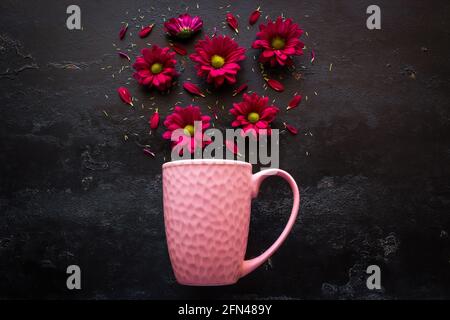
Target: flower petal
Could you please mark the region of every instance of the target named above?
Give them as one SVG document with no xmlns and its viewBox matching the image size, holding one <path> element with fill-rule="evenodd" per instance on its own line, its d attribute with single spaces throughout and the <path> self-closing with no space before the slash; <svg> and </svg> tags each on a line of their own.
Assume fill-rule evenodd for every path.
<svg viewBox="0 0 450 320">
<path fill-rule="evenodd" d="M 298 133 L 298 129 L 293 126 L 286 123 L 284 123 L 285 128 L 293 135 L 297 135 Z"/>
<path fill-rule="evenodd" d="M 247 90 L 248 86 L 247 84 L 242 84 L 242 85 L 238 87 L 238 88 L 234 90 L 232 95 L 235 96 L 244 91 Z"/>
<path fill-rule="evenodd" d="M 155 153 L 150 150 L 151 149 L 145 148 L 143 150 L 144 153 L 153 157 L 155 157 Z"/>
<path fill-rule="evenodd" d="M 184 82 L 183 87 L 186 90 L 192 94 L 197 95 L 203 97 L 205 97 L 204 93 L 202 93 L 202 92 L 198 86 L 190 82 Z"/>
<path fill-rule="evenodd" d="M 293 109 L 297 107 L 300 103 L 302 99 L 302 95 L 295 94 L 291 100 L 288 104 L 287 110 Z"/>
<path fill-rule="evenodd" d="M 171 45 L 173 50 L 178 54 L 182 56 L 185 56 L 187 54 L 187 50 L 182 46 L 181 45 L 176 43 L 172 43 Z"/>
<path fill-rule="evenodd" d="M 118 55 L 123 58 L 125 58 L 129 61 L 130 61 L 130 57 L 128 56 L 129 55 L 123 52 L 118 52 Z"/>
<path fill-rule="evenodd" d="M 158 128 L 160 119 L 158 109 L 156 109 L 152 116 L 151 116 L 149 121 L 150 127 L 153 131 L 154 130 Z"/>
<path fill-rule="evenodd" d="M 153 30 L 154 24 L 153 24 L 146 26 L 141 29 L 138 34 L 140 38 L 144 38 L 148 36 L 151 32 Z"/>
<path fill-rule="evenodd" d="M 267 78 L 265 79 L 268 85 L 269 86 L 274 90 L 278 92 L 280 92 L 284 91 L 284 85 L 280 82 L 276 80 Z"/>
<path fill-rule="evenodd" d="M 227 13 L 226 16 L 226 20 L 229 26 L 237 33 L 239 32 L 238 29 L 238 22 L 236 18 L 233 14 L 229 13 Z"/>
<path fill-rule="evenodd" d="M 132 99 L 132 97 L 128 89 L 124 87 L 119 87 L 117 90 L 120 97 L 123 102 L 130 105 L 131 106 L 133 106 Z"/>
<path fill-rule="evenodd" d="M 119 32 L 119 39 L 122 40 L 123 40 L 125 36 L 128 29 L 128 23 L 126 23 L 126 24 L 122 26 Z"/>
<path fill-rule="evenodd" d="M 254 11 L 253 11 L 249 18 L 249 23 L 250 25 L 254 25 L 258 20 L 260 18 L 261 14 L 260 8 L 259 7 Z"/>
</svg>

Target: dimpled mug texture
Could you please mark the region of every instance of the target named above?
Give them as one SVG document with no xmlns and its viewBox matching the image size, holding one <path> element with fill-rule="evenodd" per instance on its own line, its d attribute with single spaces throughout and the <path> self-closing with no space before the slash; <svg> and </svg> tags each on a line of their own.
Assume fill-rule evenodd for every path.
<svg viewBox="0 0 450 320">
<path fill-rule="evenodd" d="M 239 279 L 242 265 L 246 251 L 250 214 L 252 179 L 251 165 L 247 163 L 225 162 L 210 162 L 206 165 L 200 162 L 192 162 L 177 161 L 166 164 L 163 168 L 163 183 L 164 217 L 169 254 L 176 279 L 180 284 L 193 285 L 214 285 L 233 284 Z"/>
</svg>

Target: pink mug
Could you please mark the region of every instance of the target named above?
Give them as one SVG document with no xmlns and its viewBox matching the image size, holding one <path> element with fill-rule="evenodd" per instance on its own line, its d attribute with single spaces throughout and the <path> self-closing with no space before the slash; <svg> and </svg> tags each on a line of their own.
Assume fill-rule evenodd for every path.
<svg viewBox="0 0 450 320">
<path fill-rule="evenodd" d="M 278 169 L 267 169 L 252 175 L 252 167 L 250 163 L 240 161 L 207 159 L 171 161 L 163 165 L 163 195 L 165 228 L 170 260 L 177 280 L 180 284 L 201 286 L 224 285 L 234 284 L 240 278 L 251 272 L 267 260 L 281 245 L 291 230 L 296 219 L 299 208 L 300 197 L 298 188 L 293 178 L 285 171 Z M 257 196 L 260 184 L 267 176 L 279 175 L 288 182 L 293 192 L 293 206 L 288 223 L 279 237 L 272 246 L 259 256 L 250 260 L 244 260 L 247 244 L 251 207 L 251 199 Z"/>
</svg>

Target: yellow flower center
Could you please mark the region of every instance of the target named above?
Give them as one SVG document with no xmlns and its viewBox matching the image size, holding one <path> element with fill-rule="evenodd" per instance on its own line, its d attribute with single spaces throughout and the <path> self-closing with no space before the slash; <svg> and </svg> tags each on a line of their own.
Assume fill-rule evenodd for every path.
<svg viewBox="0 0 450 320">
<path fill-rule="evenodd" d="M 160 63 L 154 63 L 151 67 L 151 72 L 154 74 L 159 74 L 163 69 L 163 65 Z"/>
<path fill-rule="evenodd" d="M 194 126 L 192 125 L 187 125 L 184 127 L 184 131 L 185 135 L 189 136 L 193 136 L 194 134 Z"/>
<path fill-rule="evenodd" d="M 272 48 L 276 50 L 280 50 L 284 48 L 285 46 L 285 40 L 282 38 L 278 36 L 277 36 L 273 38 L 271 42 Z"/>
<path fill-rule="evenodd" d="M 247 119 L 252 123 L 256 123 L 260 118 L 259 114 L 255 112 L 251 112 L 250 114 L 249 112 Z"/>
<path fill-rule="evenodd" d="M 222 67 L 223 66 L 225 62 L 224 58 L 218 55 L 213 55 L 211 59 L 211 63 L 213 67 L 217 69 Z"/>
</svg>

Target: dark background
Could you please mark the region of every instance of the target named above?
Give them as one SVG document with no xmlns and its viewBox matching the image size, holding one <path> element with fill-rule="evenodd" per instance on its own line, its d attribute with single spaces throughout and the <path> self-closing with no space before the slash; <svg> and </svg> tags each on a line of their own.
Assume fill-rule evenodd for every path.
<svg viewBox="0 0 450 320">
<path fill-rule="evenodd" d="M 197 1 L 166 1 L 76 1 L 82 11 L 82 31 L 69 31 L 65 26 L 67 6 L 73 1 L 0 1 L 0 298 L 151 298 L 309 298 L 318 299 L 450 298 L 450 101 L 449 97 L 450 55 L 450 3 L 446 1 L 376 1 L 381 8 L 382 30 L 371 31 L 366 28 L 366 9 L 373 1 Z M 279 167 L 291 173 L 302 188 L 301 212 L 291 235 L 270 261 L 233 286 L 210 288 L 187 287 L 176 284 L 167 254 L 162 211 L 161 164 L 169 159 L 169 145 L 161 139 L 162 128 L 149 137 L 147 120 L 156 106 L 164 117 L 178 100 L 187 105 L 191 100 L 178 83 L 169 95 L 142 90 L 131 77 L 128 61 L 118 58 L 116 50 L 128 51 L 132 58 L 148 43 L 166 44 L 161 21 L 186 10 L 205 19 L 202 36 L 217 26 L 219 31 L 235 37 L 241 46 L 250 47 L 258 27 L 246 28 L 248 16 L 260 3 L 263 12 L 260 22 L 268 15 L 273 18 L 282 13 L 296 21 L 309 34 L 302 37 L 307 47 L 305 55 L 296 59 L 297 71 L 280 73 L 287 90 L 282 94 L 265 89 L 254 56 L 258 52 L 249 48 L 238 83 L 248 82 L 251 90 L 268 95 L 283 109 L 273 126 L 282 129 L 285 121 L 300 128 L 300 135 L 281 134 Z M 262 187 L 261 195 L 254 203 L 247 257 L 256 256 L 272 243 L 284 227 L 291 207 L 291 195 L 286 183 L 270 178 Z M 232 88 L 226 88 L 194 100 L 206 112 L 218 102 L 216 127 L 225 128 L 231 119 L 226 110 L 242 97 L 231 97 Z M 82 267 L 82 291 L 66 290 L 66 267 L 72 263 Z M 365 270 L 370 263 L 381 266 L 383 290 L 368 291 Z M 138 100 L 134 109 L 120 102 L 115 89 L 125 84 Z M 189 60 L 179 56 L 181 79 L 200 83 Z M 222 24 L 227 10 L 240 16 L 240 32 L 238 36 Z M 307 97 L 297 109 L 285 113 L 285 106 L 296 91 Z M 136 34 L 141 25 L 154 22 L 156 27 L 147 39 L 140 40 Z M 130 22 L 129 32 L 123 41 L 117 40 L 121 22 Z M 141 147 L 149 143 L 157 158 L 144 154 Z M 316 51 L 316 62 L 310 63 L 311 47 Z M 186 44 L 190 53 L 193 41 Z"/>
</svg>

